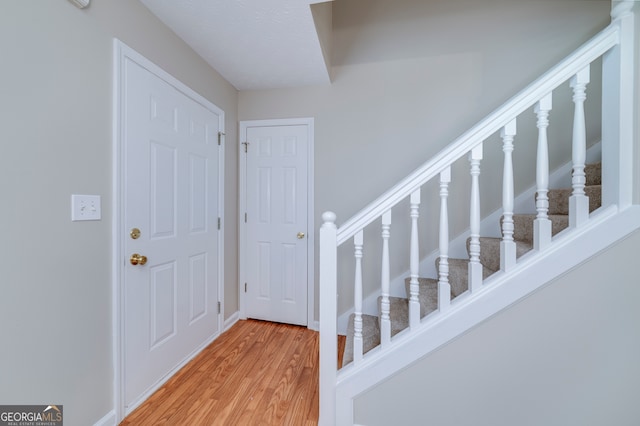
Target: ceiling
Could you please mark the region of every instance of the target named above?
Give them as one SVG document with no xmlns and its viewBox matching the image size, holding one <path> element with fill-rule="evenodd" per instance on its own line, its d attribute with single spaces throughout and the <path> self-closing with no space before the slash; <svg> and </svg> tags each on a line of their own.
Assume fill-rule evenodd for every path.
<svg viewBox="0 0 640 426">
<path fill-rule="evenodd" d="M 325 13 L 314 22 L 311 6 L 321 0 L 139 0 L 157 17 L 191 47 L 238 90 L 254 90 L 326 84 L 330 82 L 329 72 L 316 26 L 330 25 L 331 13 Z"/>
</svg>

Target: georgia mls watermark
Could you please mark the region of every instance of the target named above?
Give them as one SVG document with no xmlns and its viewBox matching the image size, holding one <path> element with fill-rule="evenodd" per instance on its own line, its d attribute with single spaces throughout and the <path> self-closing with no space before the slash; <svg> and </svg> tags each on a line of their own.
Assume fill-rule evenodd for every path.
<svg viewBox="0 0 640 426">
<path fill-rule="evenodd" d="M 63 426 L 63 405 L 0 405 L 0 426 Z"/>
</svg>

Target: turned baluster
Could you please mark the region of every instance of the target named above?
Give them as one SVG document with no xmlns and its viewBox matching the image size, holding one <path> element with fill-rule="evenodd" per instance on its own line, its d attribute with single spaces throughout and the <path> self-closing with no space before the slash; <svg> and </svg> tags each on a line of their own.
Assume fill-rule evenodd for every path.
<svg viewBox="0 0 640 426">
<path fill-rule="evenodd" d="M 363 230 L 359 230 L 354 236 L 355 256 L 355 275 L 354 298 L 354 346 L 353 350 L 354 358 L 354 364 L 363 359 L 363 339 L 362 300 L 362 268 L 363 246 Z"/>
<path fill-rule="evenodd" d="M 574 114 L 572 148 L 573 174 L 572 172 L 572 194 L 569 199 L 569 226 L 574 227 L 580 226 L 588 219 L 589 213 L 589 200 L 585 193 L 584 189 L 586 181 L 585 171 L 586 151 L 586 130 L 584 104 L 586 97 L 585 89 L 590 80 L 590 68 L 587 66 L 571 78 L 570 85 L 573 89 L 573 101 L 575 105 Z"/>
<path fill-rule="evenodd" d="M 551 222 L 548 217 L 549 200 L 548 199 L 549 173 L 549 166 L 547 132 L 549 111 L 552 109 L 552 94 L 550 93 L 540 100 L 536 105 L 534 109 L 537 116 L 538 137 L 536 171 L 536 182 L 537 188 L 536 205 L 537 215 L 534 221 L 534 249 L 541 250 L 547 247 L 551 241 L 552 229 Z"/>
<path fill-rule="evenodd" d="M 473 148 L 469 154 L 470 172 L 472 178 L 471 189 L 470 212 L 470 236 L 469 253 L 470 259 L 468 267 L 468 283 L 469 291 L 472 292 L 479 290 L 482 283 L 482 266 L 480 262 L 480 195 L 479 186 L 480 164 L 483 157 L 483 146 L 481 142 L 480 144 Z"/>
<path fill-rule="evenodd" d="M 440 173 L 440 196 L 441 202 L 439 232 L 439 245 L 440 255 L 438 271 L 438 309 L 442 312 L 448 309 L 450 305 L 451 295 L 451 287 L 449 281 L 449 266 L 448 262 L 449 240 L 448 210 L 447 206 L 448 190 L 448 186 L 451 181 L 451 168 L 448 167 Z"/>
<path fill-rule="evenodd" d="M 513 143 L 516 132 L 516 119 L 514 119 L 501 130 L 501 137 L 503 141 L 504 162 L 503 167 L 503 192 L 502 196 L 503 204 L 503 212 L 502 231 L 503 237 L 500 244 L 500 267 L 502 271 L 506 271 L 515 265 L 516 261 L 516 244 L 513 239 L 514 229 L 513 213 L 514 207 L 514 180 L 512 156 L 514 147 Z"/>
<path fill-rule="evenodd" d="M 391 335 L 390 306 L 389 294 L 390 282 L 390 269 L 389 265 L 390 261 L 389 254 L 389 244 L 391 220 L 391 212 L 390 210 L 382 215 L 382 254 L 381 277 L 381 343 L 384 348 L 390 341 Z"/>
<path fill-rule="evenodd" d="M 420 191 L 419 189 L 411 194 L 410 199 L 411 232 L 410 241 L 410 280 L 409 315 L 409 326 L 412 328 L 418 327 L 420 320 L 419 287 L 419 244 L 418 223 L 420 199 Z"/>
</svg>

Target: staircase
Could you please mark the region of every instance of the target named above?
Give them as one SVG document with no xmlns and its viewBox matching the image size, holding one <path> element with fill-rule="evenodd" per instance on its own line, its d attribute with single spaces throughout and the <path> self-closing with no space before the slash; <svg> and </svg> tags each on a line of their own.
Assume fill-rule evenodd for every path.
<svg viewBox="0 0 640 426">
<path fill-rule="evenodd" d="M 610 25 L 448 146 L 353 217 L 338 226 L 335 213 L 325 212 L 319 234 L 320 377 L 320 425 L 354 425 L 354 402 L 356 398 L 497 313 L 516 303 L 553 280 L 640 228 L 640 206 L 633 205 L 634 153 L 635 88 L 634 83 L 634 1 L 615 2 Z M 548 129 L 555 88 L 567 83 L 571 86 L 573 106 L 570 183 L 566 189 L 550 189 Z M 520 170 L 514 169 L 512 156 L 519 117 L 532 111 L 536 120 L 536 157 L 530 159 L 535 165 L 535 215 L 520 215 L 515 212 L 514 181 Z M 501 188 L 500 238 L 481 237 L 480 174 L 485 142 L 497 133 L 502 143 L 503 172 L 501 182 L 490 182 L 489 188 Z M 406 297 L 391 297 L 390 276 L 392 210 L 402 202 L 408 202 L 409 249 Z M 602 59 L 602 78 L 601 163 L 586 164 L 587 148 L 584 106 L 593 62 Z M 420 273 L 421 256 L 418 224 L 421 213 L 435 203 L 421 204 L 421 197 L 435 185 L 440 190 L 429 199 L 439 199 L 437 277 L 423 278 Z M 363 279 L 364 233 L 373 226 L 379 227 L 381 254 L 373 263 L 380 265 L 378 297 L 378 316 L 368 315 L 363 311 L 364 290 Z M 353 302 L 343 368 L 337 369 L 338 304 L 336 295 L 353 294 Z M 450 254 L 449 218 L 469 217 L 467 259 L 455 259 Z M 470 180 L 469 211 L 448 212 L 449 185 L 460 179 Z M 452 172 L 458 160 L 467 158 L 469 166 L 464 178 Z M 354 256 L 345 256 L 345 244 Z M 437 217 L 432 210 L 426 217 Z"/>
<path fill-rule="evenodd" d="M 572 188 L 550 189 L 548 193 L 549 204 L 548 215 L 551 222 L 552 237 L 569 227 L 569 202 L 572 192 Z M 530 214 L 513 214 L 513 238 L 516 248 L 516 259 L 533 250 L 534 238 L 534 223 L 537 216 Z M 480 262 L 485 280 L 501 269 L 500 260 L 500 246 L 502 239 L 493 237 L 480 237 Z M 406 298 L 389 297 L 390 311 L 391 337 L 409 327 L 408 317 L 409 313 L 410 278 L 406 278 L 405 283 Z M 448 276 L 451 289 L 450 296 L 452 300 L 468 291 L 468 281 L 469 259 L 453 259 L 448 259 Z M 584 190 L 589 199 L 589 213 L 593 212 L 602 205 L 601 162 L 586 165 L 585 170 L 586 181 Z M 438 310 L 438 278 L 418 278 L 419 290 L 420 319 Z M 380 345 L 380 317 L 362 314 L 362 328 L 363 354 Z M 348 321 L 347 336 L 343 357 L 343 367 L 353 361 L 354 332 L 355 314 L 351 314 Z M 470 255 L 471 238 L 467 238 L 467 251 Z M 442 259 L 438 258 L 435 267 L 440 275 L 439 269 Z M 379 312 L 381 311 L 382 295 L 378 299 Z M 501 229 L 504 229 L 504 216 L 501 221 Z"/>
</svg>

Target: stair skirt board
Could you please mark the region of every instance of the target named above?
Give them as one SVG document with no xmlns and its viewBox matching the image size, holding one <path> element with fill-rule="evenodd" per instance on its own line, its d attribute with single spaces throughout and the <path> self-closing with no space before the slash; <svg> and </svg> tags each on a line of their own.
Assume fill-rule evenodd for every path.
<svg viewBox="0 0 640 426">
<path fill-rule="evenodd" d="M 615 205 L 602 208 L 592 214 L 589 221 L 583 226 L 559 234 L 549 248 L 542 252 L 531 252 L 521 258 L 509 275 L 496 274 L 488 278 L 478 292 L 470 298 L 468 293 L 453 299 L 449 310 L 430 321 L 424 322 L 412 333 L 400 332 L 395 336 L 393 345 L 383 350 L 378 346 L 370 350 L 367 357 L 356 367 L 351 362 L 338 371 L 336 394 L 338 418 L 352 412 L 353 399 L 363 392 L 457 337 L 533 292 L 551 283 L 560 276 L 634 232 L 640 231 L 640 205 L 633 205 L 621 211 Z"/>
<path fill-rule="evenodd" d="M 531 201 L 535 198 L 536 189 L 535 184 L 515 198 L 514 205 L 514 211 L 524 214 L 528 213 L 535 214 L 535 203 Z M 481 235 L 485 237 L 500 237 L 500 231 L 499 224 L 503 211 L 499 208 L 481 221 Z M 566 188 L 571 179 L 572 163 L 568 162 L 549 175 L 550 188 Z M 449 242 L 449 258 L 461 258 L 466 257 L 466 246 L 469 235 L 469 229 Z M 421 260 L 419 269 L 421 277 L 437 277 L 436 262 L 440 252 L 436 250 Z M 410 275 L 408 270 L 390 281 L 390 297 L 406 298 L 405 285 L 405 278 Z M 377 291 L 363 299 L 363 314 L 378 316 L 378 299 L 381 293 Z M 354 313 L 353 308 L 338 316 L 337 327 L 339 335 L 347 335 L 349 317 Z M 589 147 L 586 153 L 587 163 L 596 163 L 600 161 L 601 155 L 601 141 Z"/>
</svg>

